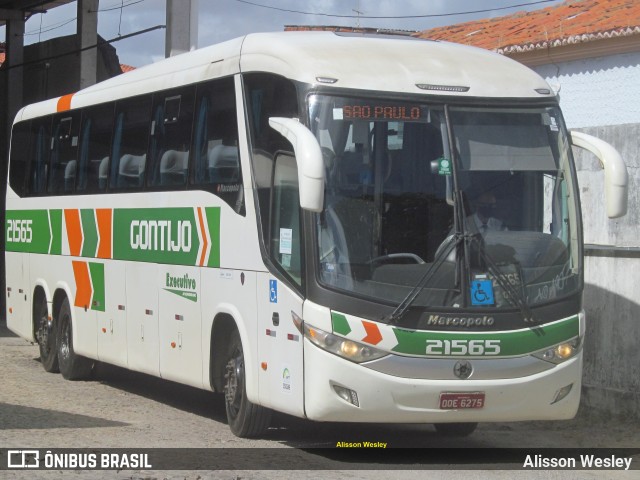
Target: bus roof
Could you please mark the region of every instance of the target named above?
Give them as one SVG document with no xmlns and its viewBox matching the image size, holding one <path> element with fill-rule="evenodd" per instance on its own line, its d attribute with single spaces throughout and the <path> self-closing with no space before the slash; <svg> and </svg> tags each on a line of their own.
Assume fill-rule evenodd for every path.
<svg viewBox="0 0 640 480">
<path fill-rule="evenodd" d="M 211 78 L 252 71 L 271 72 L 295 80 L 312 84 L 323 83 L 329 87 L 415 94 L 447 95 L 482 98 L 535 98 L 554 97 L 548 84 L 535 72 L 515 61 L 487 50 L 445 42 L 420 39 L 404 36 L 335 33 L 331 32 L 297 32 L 256 33 L 163 60 L 104 81 L 74 94 L 69 105 L 75 108 L 188 84 Z M 58 98 L 25 107 L 16 119 L 24 119 L 55 112 L 58 105 Z"/>
</svg>

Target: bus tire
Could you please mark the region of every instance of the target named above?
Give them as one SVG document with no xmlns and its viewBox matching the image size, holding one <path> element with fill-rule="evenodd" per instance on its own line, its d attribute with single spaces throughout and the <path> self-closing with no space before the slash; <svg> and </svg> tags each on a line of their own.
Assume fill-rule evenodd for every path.
<svg viewBox="0 0 640 480">
<path fill-rule="evenodd" d="M 225 406 L 228 424 L 233 434 L 242 438 L 254 438 L 264 433 L 269 426 L 271 417 L 271 410 L 254 404 L 248 400 L 246 393 L 245 368 L 242 345 L 238 331 L 234 329 L 230 336 L 225 364 L 224 379 L 224 388 Z"/>
<path fill-rule="evenodd" d="M 73 347 L 72 332 L 71 311 L 68 299 L 65 298 L 60 307 L 57 318 L 58 328 L 58 359 L 60 371 L 63 377 L 68 380 L 79 380 L 88 378 L 92 372 L 93 363 L 91 360 L 76 354 Z"/>
<path fill-rule="evenodd" d="M 33 313 L 35 329 L 36 329 L 35 336 L 38 343 L 41 363 L 45 371 L 55 373 L 59 373 L 57 334 L 57 328 L 49 318 L 46 297 L 42 291 L 37 291 L 34 298 L 34 308 Z"/>
<path fill-rule="evenodd" d="M 443 436 L 456 437 L 465 437 L 471 435 L 476 429 L 479 423 L 441 423 L 439 424 L 434 424 L 437 433 Z"/>
</svg>

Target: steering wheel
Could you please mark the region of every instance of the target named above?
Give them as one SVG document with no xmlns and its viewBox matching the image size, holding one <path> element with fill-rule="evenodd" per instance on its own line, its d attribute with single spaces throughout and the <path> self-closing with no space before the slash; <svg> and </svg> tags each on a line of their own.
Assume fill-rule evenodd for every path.
<svg viewBox="0 0 640 480">
<path fill-rule="evenodd" d="M 367 262 L 372 268 L 376 268 L 381 265 L 386 264 L 394 263 L 403 264 L 412 263 L 419 264 L 423 264 L 426 262 L 417 255 L 412 253 L 394 253 L 390 254 L 379 256 L 372 259 Z"/>
</svg>

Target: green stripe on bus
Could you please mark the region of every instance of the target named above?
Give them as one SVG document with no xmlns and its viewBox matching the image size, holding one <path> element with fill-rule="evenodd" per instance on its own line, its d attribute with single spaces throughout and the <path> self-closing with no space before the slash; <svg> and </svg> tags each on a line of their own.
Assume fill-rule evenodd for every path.
<svg viewBox="0 0 640 480">
<path fill-rule="evenodd" d="M 49 253 L 51 238 L 49 215 L 47 210 L 8 210 L 5 216 L 5 250 L 13 252 Z"/>
<path fill-rule="evenodd" d="M 60 255 L 62 252 L 62 210 L 49 210 L 49 218 L 51 230 L 52 237 L 50 243 L 50 251 L 47 253 L 54 255 Z"/>
<path fill-rule="evenodd" d="M 114 209 L 112 231 L 113 259 L 182 265 L 198 265 L 198 252 L 207 235 L 211 246 L 207 266 L 215 268 L 220 267 L 220 235 L 221 211 L 220 207 L 204 207 L 209 232 L 200 232 L 203 236 L 202 244 L 199 238 L 199 220 L 192 207 L 168 208 Z M 63 226 L 62 210 L 10 210 L 6 212 L 5 233 L 7 251 L 61 255 L 63 242 L 62 236 Z M 80 217 L 83 233 L 82 257 L 95 258 L 99 241 L 99 236 L 94 209 L 80 209 Z"/>
<path fill-rule="evenodd" d="M 91 309 L 103 312 L 105 311 L 105 284 L 104 263 L 96 263 L 88 262 L 93 291 L 93 299 Z"/>
<path fill-rule="evenodd" d="M 93 209 L 82 209 L 80 212 L 83 234 L 83 243 L 81 256 L 85 257 L 94 258 L 96 253 L 98 242 L 98 233 L 95 218 L 95 214 Z"/>
<path fill-rule="evenodd" d="M 207 266 L 215 268 L 220 266 L 220 207 L 207 207 L 205 210 L 211 244 L 211 248 Z"/>
<path fill-rule="evenodd" d="M 331 315 L 333 332 L 341 335 L 346 336 L 351 332 L 351 328 L 347 319 L 344 315 L 336 312 L 331 312 Z"/>
<path fill-rule="evenodd" d="M 391 351 L 403 354 L 425 356 L 427 347 L 428 341 L 435 341 L 472 340 L 482 342 L 490 341 L 499 342 L 500 346 L 499 357 L 510 356 L 519 356 L 538 351 L 570 339 L 579 335 L 579 320 L 577 315 L 564 320 L 541 326 L 514 331 L 502 332 L 484 332 L 478 333 L 458 332 L 420 331 L 407 330 L 399 328 L 393 328 L 398 344 Z M 466 356 L 473 356 L 470 352 Z"/>
</svg>

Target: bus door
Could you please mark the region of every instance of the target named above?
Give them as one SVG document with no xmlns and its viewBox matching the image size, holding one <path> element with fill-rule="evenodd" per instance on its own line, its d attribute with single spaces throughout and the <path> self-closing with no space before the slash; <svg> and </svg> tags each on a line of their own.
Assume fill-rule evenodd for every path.
<svg viewBox="0 0 640 480">
<path fill-rule="evenodd" d="M 292 311 L 302 318 L 302 298 L 286 284 L 269 273 L 260 272 L 258 276 L 257 286 L 258 306 L 258 362 L 260 366 L 260 404 L 297 416 L 303 416 L 303 339 L 292 320 Z"/>
<path fill-rule="evenodd" d="M 261 365 L 260 386 L 261 404 L 298 416 L 304 416 L 303 395 L 303 338 L 293 322 L 292 314 L 302 317 L 303 298 L 297 288 L 302 286 L 301 218 L 299 202 L 297 168 L 295 157 L 287 153 L 280 153 L 275 156 L 273 167 L 270 214 L 268 239 L 270 260 L 277 272 L 272 273 L 266 272 L 258 274 L 257 287 L 258 309 L 258 359 Z"/>
</svg>

